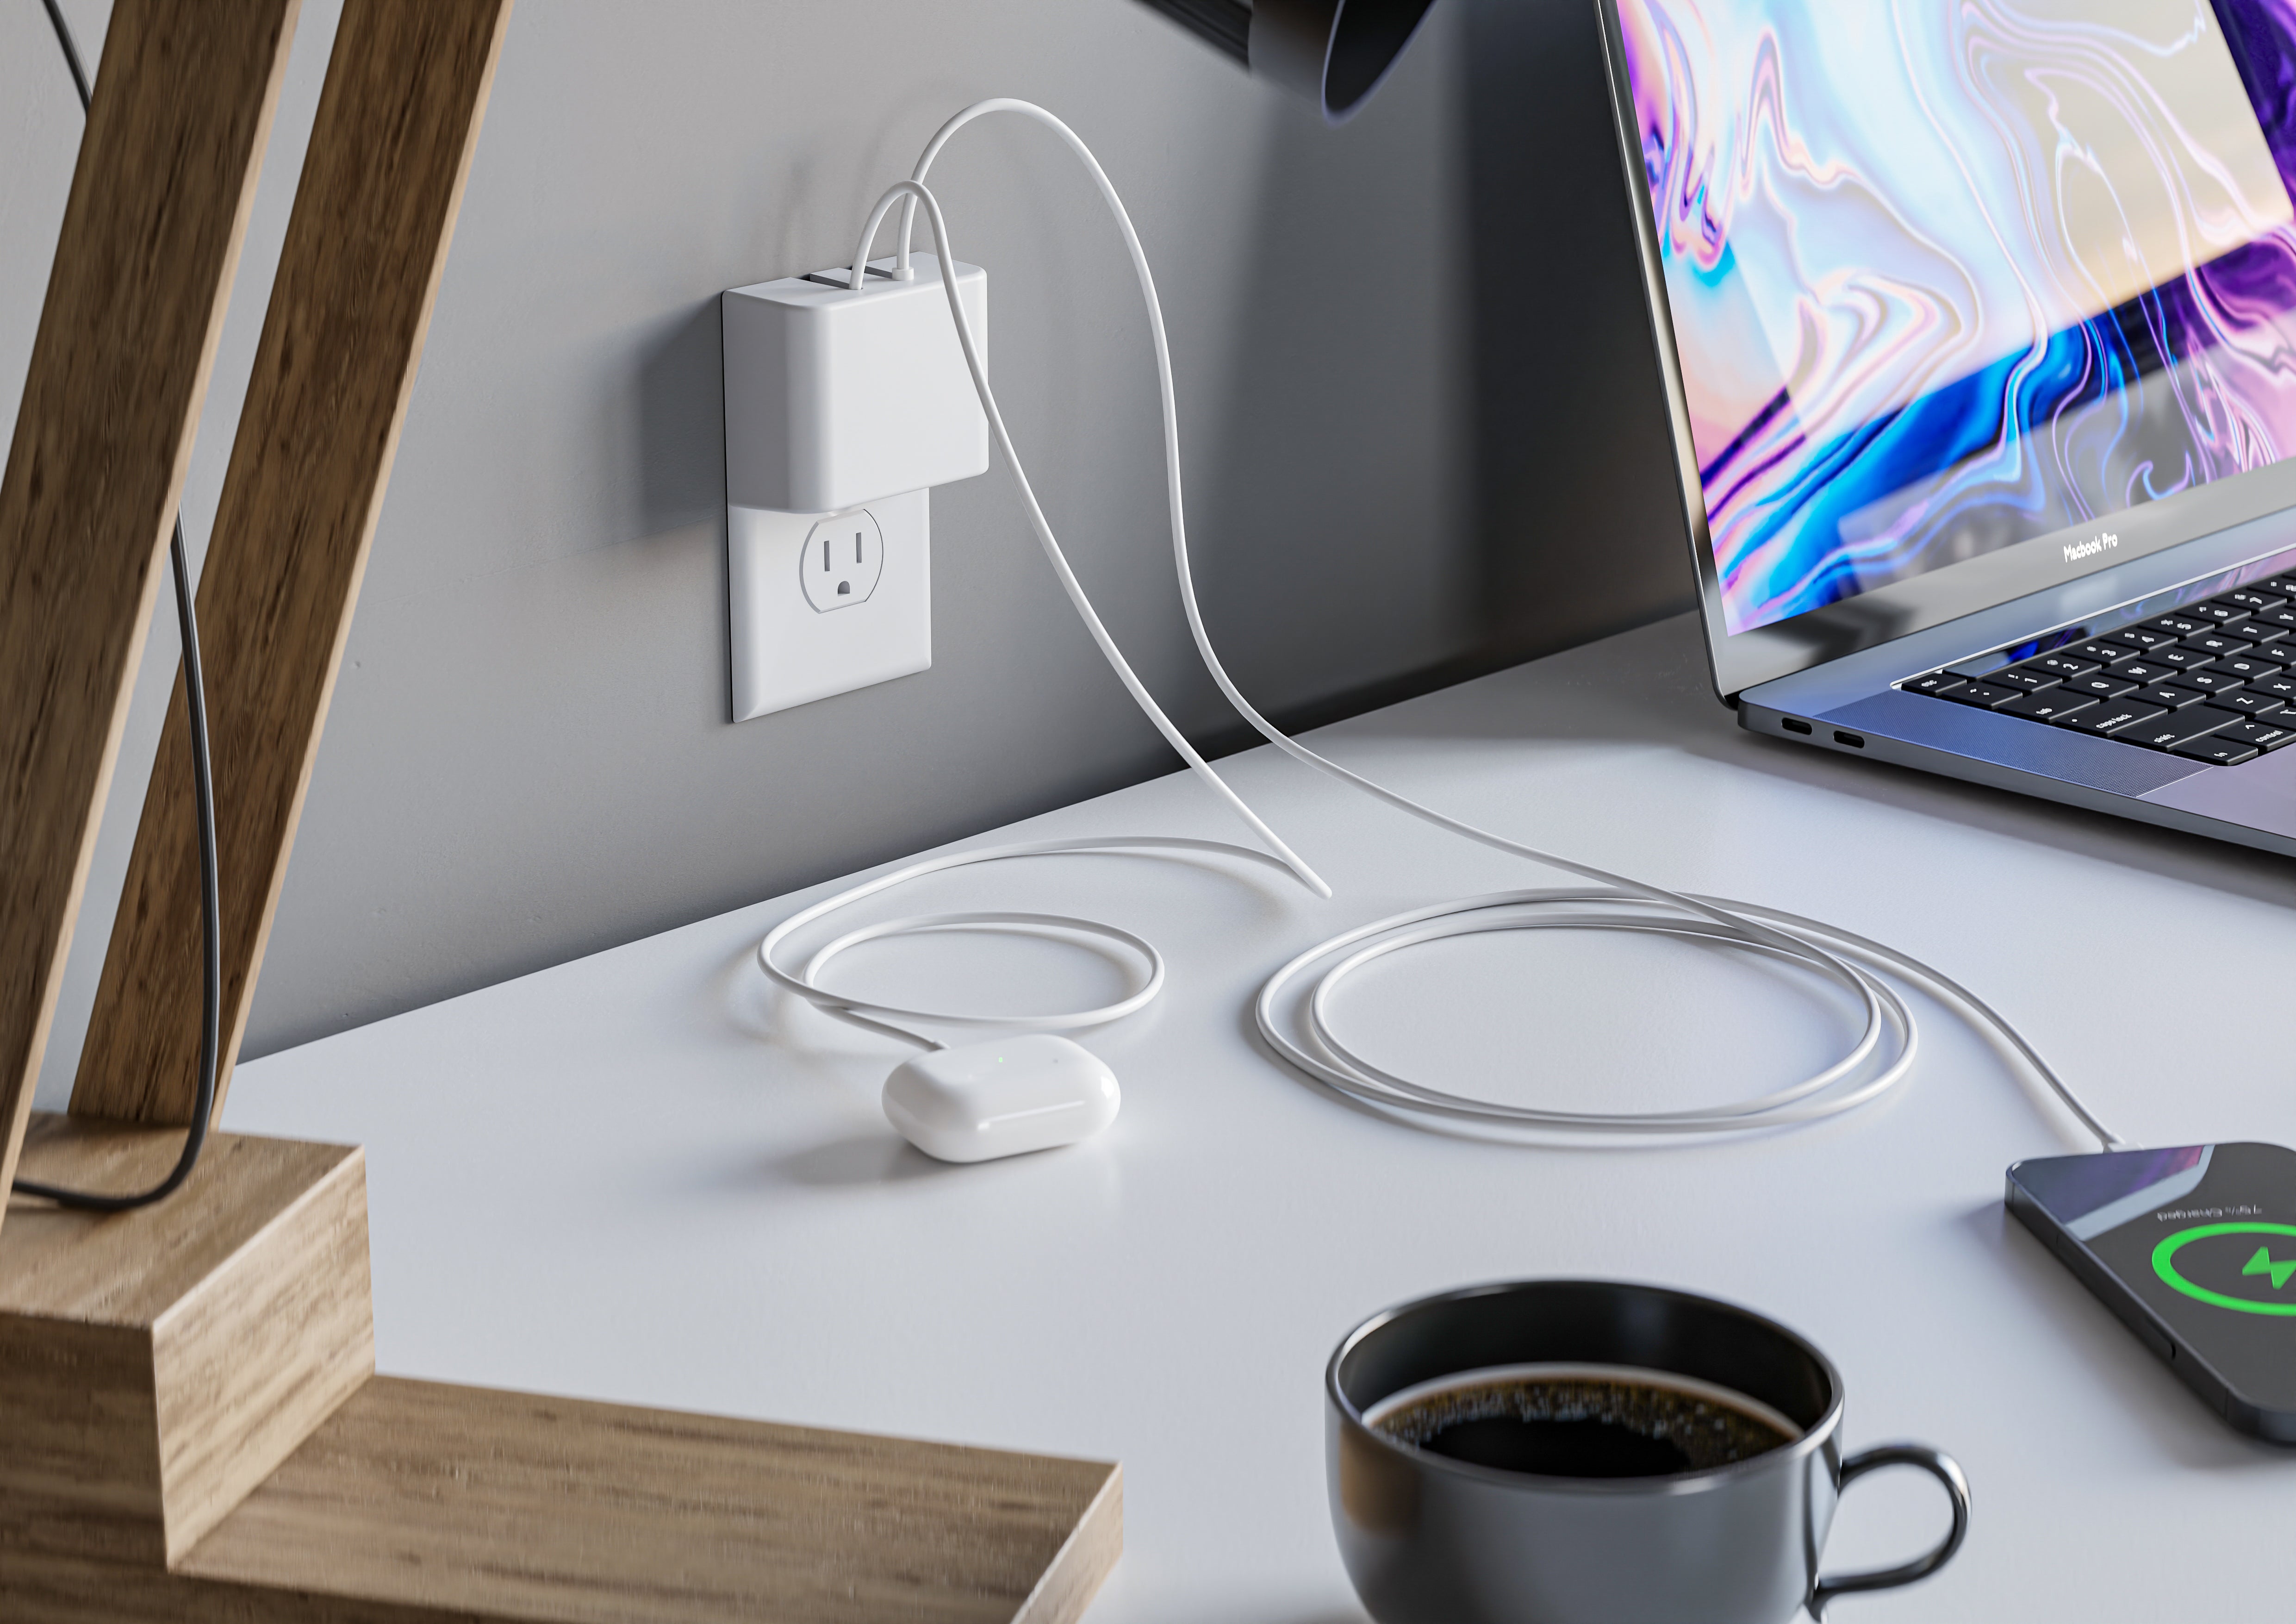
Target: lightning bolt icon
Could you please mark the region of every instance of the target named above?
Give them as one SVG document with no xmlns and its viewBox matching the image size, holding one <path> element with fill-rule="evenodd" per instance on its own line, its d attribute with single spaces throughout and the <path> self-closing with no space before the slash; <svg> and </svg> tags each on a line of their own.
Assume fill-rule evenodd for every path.
<svg viewBox="0 0 2296 1624">
<path fill-rule="evenodd" d="M 2276 1263 L 2272 1259 L 2267 1248 L 2260 1247 L 2242 1270 L 2243 1275 L 2268 1275 L 2275 1291 L 2284 1289 L 2292 1275 L 2296 1275 L 2296 1259 Z"/>
</svg>

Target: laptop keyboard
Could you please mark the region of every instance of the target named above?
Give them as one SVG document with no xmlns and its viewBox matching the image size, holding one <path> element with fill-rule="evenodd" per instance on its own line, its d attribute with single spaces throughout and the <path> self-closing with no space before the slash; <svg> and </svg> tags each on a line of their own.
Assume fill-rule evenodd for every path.
<svg viewBox="0 0 2296 1624">
<path fill-rule="evenodd" d="M 1906 679 L 1897 685 L 1904 690 L 2222 766 L 2236 766 L 2296 742 L 2296 573 L 2265 580 L 1973 677 L 1946 668 Z"/>
</svg>

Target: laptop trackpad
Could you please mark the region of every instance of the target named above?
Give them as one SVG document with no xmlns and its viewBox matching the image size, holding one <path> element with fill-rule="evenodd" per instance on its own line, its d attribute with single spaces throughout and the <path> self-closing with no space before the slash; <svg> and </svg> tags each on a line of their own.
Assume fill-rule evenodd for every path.
<svg viewBox="0 0 2296 1624">
<path fill-rule="evenodd" d="M 2141 799 L 2147 802 L 2285 836 L 2296 837 L 2296 747 L 2292 747 L 2235 767 L 2210 767 L 2142 794 Z"/>
</svg>

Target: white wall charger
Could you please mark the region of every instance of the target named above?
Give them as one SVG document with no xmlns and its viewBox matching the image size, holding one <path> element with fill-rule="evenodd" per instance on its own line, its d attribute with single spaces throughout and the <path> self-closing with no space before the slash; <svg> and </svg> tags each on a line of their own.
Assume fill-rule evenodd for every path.
<svg viewBox="0 0 2296 1624">
<path fill-rule="evenodd" d="M 915 256 L 908 280 L 890 258 L 871 266 L 861 288 L 852 288 L 849 266 L 753 284 L 722 294 L 732 715 L 742 721 L 931 668 L 931 660 L 929 487 L 982 474 L 988 465 L 988 428 L 952 321 L 937 256 Z M 987 274 L 978 267 L 955 265 L 955 289 L 977 332 L 987 320 Z"/>
<path fill-rule="evenodd" d="M 849 287 L 849 267 L 757 283 L 722 294 L 727 501 L 733 506 L 812 514 L 840 513 L 888 496 L 978 476 L 989 467 L 989 431 L 948 311 L 938 258 L 915 254 L 913 280 L 897 280 L 892 258 L 874 262 L 859 290 Z M 985 359 L 988 307 L 987 272 L 960 262 L 954 267 L 957 290 Z"/>
</svg>

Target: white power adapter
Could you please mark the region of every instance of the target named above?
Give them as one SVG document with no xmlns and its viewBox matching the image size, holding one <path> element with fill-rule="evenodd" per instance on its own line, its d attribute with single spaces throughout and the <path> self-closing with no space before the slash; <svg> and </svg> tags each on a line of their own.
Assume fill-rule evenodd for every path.
<svg viewBox="0 0 2296 1624">
<path fill-rule="evenodd" d="M 722 298 L 733 712 L 740 721 L 927 669 L 931 664 L 929 487 L 982 474 L 988 465 L 988 431 L 948 309 L 938 258 L 916 255 L 907 281 L 890 259 L 873 264 L 857 290 L 847 267 L 729 290 Z M 956 265 L 956 289 L 977 334 L 987 321 L 987 274 L 978 267 Z"/>
<path fill-rule="evenodd" d="M 980 475 L 989 467 L 989 431 L 949 314 L 937 257 L 917 254 L 912 280 L 896 280 L 891 258 L 873 263 L 861 288 L 850 288 L 848 267 L 731 289 L 722 296 L 727 498 L 734 506 L 819 515 L 852 509 L 877 499 Z M 988 308 L 986 271 L 960 262 L 955 268 L 957 289 L 985 363 Z"/>
</svg>

